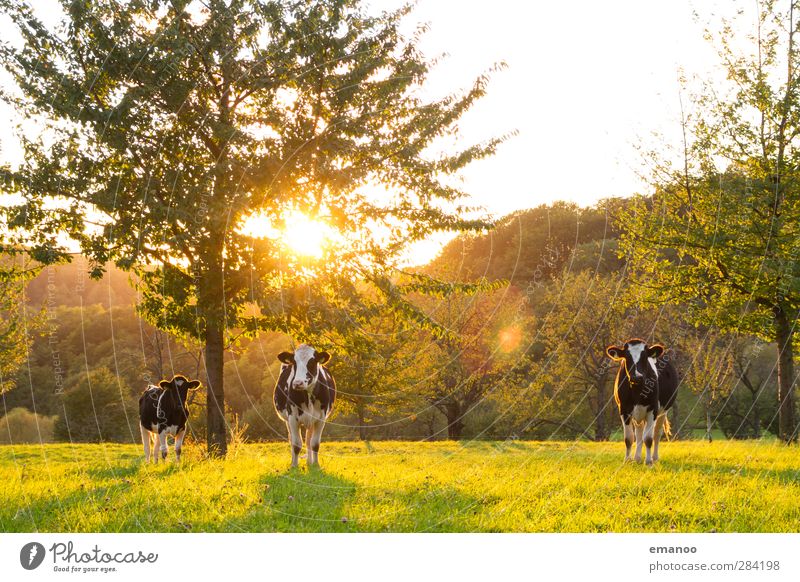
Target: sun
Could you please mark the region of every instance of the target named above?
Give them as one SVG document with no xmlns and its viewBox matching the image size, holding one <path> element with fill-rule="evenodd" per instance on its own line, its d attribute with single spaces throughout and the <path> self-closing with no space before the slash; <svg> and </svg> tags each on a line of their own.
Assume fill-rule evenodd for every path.
<svg viewBox="0 0 800 582">
<path fill-rule="evenodd" d="M 299 256 L 319 259 L 321 257 L 328 243 L 329 227 L 323 223 L 298 212 L 292 212 L 285 218 L 285 227 L 280 236 L 280 240 L 295 253 Z"/>
<path fill-rule="evenodd" d="M 290 211 L 283 217 L 283 229 L 276 228 L 270 217 L 262 214 L 253 214 L 244 219 L 238 231 L 243 234 L 256 238 L 264 238 L 279 241 L 293 254 L 301 258 L 320 259 L 326 248 L 331 245 L 332 232 L 330 227 L 322 221 L 310 217 L 300 211 Z"/>
</svg>

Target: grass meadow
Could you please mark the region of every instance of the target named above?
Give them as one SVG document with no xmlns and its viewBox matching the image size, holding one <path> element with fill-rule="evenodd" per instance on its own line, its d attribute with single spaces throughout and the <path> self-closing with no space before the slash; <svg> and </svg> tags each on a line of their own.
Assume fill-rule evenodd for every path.
<svg viewBox="0 0 800 582">
<path fill-rule="evenodd" d="M 0 531 L 9 532 L 597 532 L 800 532 L 800 453 L 797 448 L 766 442 L 664 442 L 660 464 L 652 468 L 623 462 L 622 443 L 554 442 L 437 442 L 433 443 L 381 442 L 369 443 L 323 442 L 320 456 L 322 470 L 289 469 L 289 446 L 284 443 L 239 445 L 225 460 L 202 460 L 196 447 L 187 446 L 182 464 L 144 465 L 139 446 L 66 444 L 0 446 Z"/>
</svg>

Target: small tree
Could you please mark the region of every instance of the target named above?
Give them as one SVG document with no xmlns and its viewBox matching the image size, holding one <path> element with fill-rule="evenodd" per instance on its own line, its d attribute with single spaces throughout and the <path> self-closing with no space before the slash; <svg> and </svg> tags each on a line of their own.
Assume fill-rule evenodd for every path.
<svg viewBox="0 0 800 582">
<path fill-rule="evenodd" d="M 706 439 L 711 442 L 713 437 L 712 432 L 716 422 L 719 409 L 723 407 L 732 387 L 729 380 L 732 373 L 732 365 L 729 347 L 730 339 L 706 328 L 700 332 L 688 335 L 683 339 L 681 349 L 687 355 L 684 359 L 685 363 L 682 372 L 682 383 L 688 386 L 698 397 L 702 413 Z"/>
<path fill-rule="evenodd" d="M 536 376 L 540 382 L 555 383 L 553 398 L 559 405 L 547 407 L 554 413 L 586 421 L 579 424 L 594 432 L 591 436 L 597 441 L 608 440 L 612 430 L 619 425 L 613 421 L 619 418 L 613 398 L 613 384 L 619 365 L 608 358 L 605 352 L 606 347 L 632 337 L 649 336 L 654 319 L 640 312 L 629 318 L 635 311 L 625 306 L 624 298 L 628 290 L 624 276 L 598 275 L 586 270 L 576 273 L 566 272 L 545 287 L 537 306 L 538 318 L 538 338 L 545 346 L 542 368 Z"/>
<path fill-rule="evenodd" d="M 747 332 L 777 343 L 781 440 L 792 443 L 797 437 L 794 389 L 794 360 L 795 322 L 800 312 L 800 87 L 797 43 L 797 2 L 760 1 L 750 54 L 741 54 L 735 23 L 724 21 L 719 36 L 719 54 L 730 86 L 707 86 L 695 101 L 697 112 L 684 116 L 683 129 L 686 137 L 683 162 L 675 167 L 656 155 L 654 175 L 655 193 L 651 199 L 642 199 L 623 218 L 625 230 L 621 246 L 644 277 L 637 284 L 642 302 L 659 304 L 666 301 L 687 305 L 686 315 L 696 323 L 715 326 L 730 332 Z"/>
<path fill-rule="evenodd" d="M 768 354 L 773 347 L 748 337 L 739 337 L 734 340 L 730 348 L 735 384 L 718 415 L 718 423 L 728 438 L 762 438 L 765 429 L 777 433 L 777 404 L 775 396 L 774 361 Z"/>
<path fill-rule="evenodd" d="M 409 399 L 405 390 L 409 383 L 409 378 L 418 364 L 418 354 L 412 349 L 415 344 L 411 337 L 419 331 L 407 329 L 395 314 L 378 314 L 361 328 L 333 340 L 334 357 L 330 366 L 336 380 L 339 398 L 344 413 L 352 411 L 355 415 L 359 440 L 368 440 L 370 423 L 375 412 L 387 415 L 402 409 L 402 404 Z"/>
<path fill-rule="evenodd" d="M 437 335 L 424 334 L 418 341 L 415 375 L 410 390 L 428 406 L 432 406 L 446 418 L 448 438 L 455 440 L 461 439 L 467 415 L 488 396 L 508 383 L 511 390 L 517 381 L 517 367 L 521 362 L 519 357 L 527 347 L 527 315 L 524 310 L 522 295 L 513 285 L 499 288 L 497 284 L 494 289 L 472 296 L 452 294 L 428 307 L 431 316 L 450 332 Z"/>
<path fill-rule="evenodd" d="M 484 94 L 488 77 L 481 76 L 468 91 L 426 101 L 418 95 L 433 65 L 416 49 L 417 35 L 406 39 L 399 28 L 410 7 L 371 16 L 357 0 L 213 0 L 203 3 L 180 0 L 114 0 L 106 2 L 60 1 L 66 18 L 59 30 L 48 30 L 27 2 L 0 0 L 0 5 L 23 39 L 20 47 L 3 43 L 0 56 L 20 91 L 4 93 L 21 116 L 47 121 L 49 140 L 24 139 L 25 161 L 20 169 L 7 172 L 11 188 L 24 196 L 24 203 L 9 210 L 10 225 L 26 234 L 26 243 L 38 259 L 64 255 L 56 234 L 67 231 L 94 262 L 93 274 L 99 276 L 107 260 L 140 273 L 143 315 L 159 328 L 179 336 L 192 336 L 203 343 L 208 391 L 208 448 L 212 455 L 226 452 L 222 359 L 236 329 L 292 332 L 321 326 L 326 308 L 348 309 L 339 292 L 355 279 L 364 280 L 385 297 L 388 307 L 410 312 L 392 278 L 393 270 L 407 245 L 438 230 L 484 228 L 486 221 L 464 219 L 463 193 L 449 178 L 472 161 L 492 154 L 501 139 L 441 153 L 443 140 L 456 138 L 459 118 Z M 270 230 L 291 231 L 298 212 L 333 235 L 318 264 L 288 252 L 280 237 L 263 237 Z M 256 220 L 255 233 L 244 230 L 248 220 Z M 261 309 L 247 314 L 246 305 L 256 302 Z"/>
</svg>

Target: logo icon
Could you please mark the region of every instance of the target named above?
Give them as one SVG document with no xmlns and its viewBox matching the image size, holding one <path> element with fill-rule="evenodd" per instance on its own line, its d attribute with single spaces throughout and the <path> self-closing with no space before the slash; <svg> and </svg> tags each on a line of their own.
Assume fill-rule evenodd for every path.
<svg viewBox="0 0 800 582">
<path fill-rule="evenodd" d="M 30 542 L 23 546 L 20 552 L 20 562 L 23 568 L 27 570 L 33 570 L 40 566 L 44 559 L 46 554 L 44 546 L 37 542 Z"/>
</svg>

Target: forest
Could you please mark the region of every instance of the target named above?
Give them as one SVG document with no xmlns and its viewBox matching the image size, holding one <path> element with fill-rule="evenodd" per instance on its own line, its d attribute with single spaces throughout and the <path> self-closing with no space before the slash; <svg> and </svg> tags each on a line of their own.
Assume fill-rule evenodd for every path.
<svg viewBox="0 0 800 582">
<path fill-rule="evenodd" d="M 337 410 L 326 429 L 327 438 L 372 440 L 507 439 L 603 441 L 622 438 L 612 389 L 618 365 L 605 356 L 605 347 L 632 337 L 652 338 L 668 347 L 683 378 L 672 418 L 674 439 L 757 439 L 777 435 L 776 346 L 745 334 L 725 333 L 686 320 L 682 306 L 641 309 L 629 302 L 631 280 L 619 252 L 619 214 L 633 203 L 618 197 L 586 209 L 567 202 L 544 205 L 504 217 L 490 233 L 455 237 L 430 264 L 415 268 L 422 275 L 457 281 L 490 281 L 492 289 L 437 298 L 416 296 L 416 306 L 456 335 L 442 338 L 423 330 L 409 330 L 387 317 L 376 318 L 366 333 L 374 340 L 359 351 L 333 346 L 330 366 L 340 389 Z M 137 398 L 147 385 L 178 373 L 205 381 L 201 347 L 157 329 L 137 314 L 138 294 L 132 277 L 111 265 L 102 280 L 89 279 L 86 259 L 78 258 L 69 264 L 47 267 L 26 285 L 27 311 L 32 322 L 42 320 L 33 334 L 28 356 L 3 397 L 4 415 L 0 437 L 3 442 L 71 441 L 76 442 L 137 441 Z M 227 422 L 236 437 L 252 441 L 285 440 L 285 428 L 275 412 L 271 397 L 280 367 L 276 354 L 292 345 L 293 338 L 274 331 L 241 342 L 227 354 L 224 366 Z M 190 403 L 192 439 L 205 441 L 205 395 L 198 392 Z"/>
</svg>

